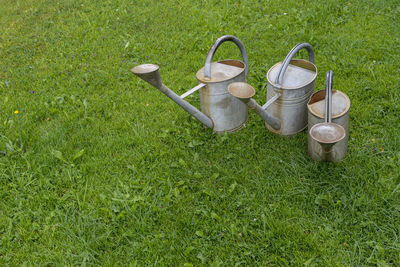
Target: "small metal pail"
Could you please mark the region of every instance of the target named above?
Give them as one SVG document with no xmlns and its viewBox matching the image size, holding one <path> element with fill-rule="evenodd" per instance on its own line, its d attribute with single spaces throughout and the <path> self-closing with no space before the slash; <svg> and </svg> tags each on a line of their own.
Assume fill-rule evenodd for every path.
<svg viewBox="0 0 400 267">
<path fill-rule="evenodd" d="M 283 62 L 279 62 L 269 69 L 267 76 L 268 83 L 267 88 L 267 102 L 264 106 L 269 113 L 281 121 L 281 130 L 274 130 L 268 123 L 265 123 L 267 129 L 277 134 L 284 135 L 292 135 L 304 130 L 307 126 L 307 103 L 314 89 L 314 82 L 317 75 L 317 68 L 314 63 L 314 52 L 310 44 L 306 43 L 299 43 L 288 54 Z M 306 48 L 309 57 L 309 61 L 301 59 L 292 59 L 301 48 Z"/>
<path fill-rule="evenodd" d="M 226 131 L 232 132 L 241 128 L 246 123 L 248 116 L 248 110 L 246 105 L 239 100 L 229 94 L 228 89 L 228 85 L 234 82 L 246 82 L 248 75 L 248 61 L 247 54 L 243 45 L 239 39 L 233 36 L 227 35 L 216 40 L 209 52 L 206 61 L 205 66 L 197 72 L 196 77 L 198 81 L 206 86 L 200 89 L 200 94 L 201 112 L 211 118 L 214 124 L 214 131 L 218 133 L 222 133 Z M 232 41 L 237 45 L 241 52 L 243 62 L 238 60 L 226 60 L 215 62 L 211 62 L 217 48 L 225 41 Z"/>
<path fill-rule="evenodd" d="M 346 135 L 344 139 L 340 141 L 332 147 L 332 151 L 330 157 L 332 161 L 337 162 L 343 159 L 347 152 L 349 132 L 349 119 L 350 99 L 346 94 L 338 90 L 332 90 L 332 122 L 340 125 L 346 130 Z M 311 97 L 307 105 L 308 109 L 308 128 L 309 130 L 316 124 L 324 122 L 325 112 L 325 90 L 321 90 L 314 93 Z M 316 141 L 311 138 L 310 133 L 308 133 L 308 154 L 312 159 L 321 161 L 324 160 L 324 154 L 321 145 Z"/>
</svg>

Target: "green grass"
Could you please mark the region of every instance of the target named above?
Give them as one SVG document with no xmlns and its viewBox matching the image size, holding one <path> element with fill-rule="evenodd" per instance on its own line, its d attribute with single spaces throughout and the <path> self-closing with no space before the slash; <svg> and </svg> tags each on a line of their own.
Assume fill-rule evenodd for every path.
<svg viewBox="0 0 400 267">
<path fill-rule="evenodd" d="M 399 76 L 400 26 L 400 5 L 398 1 L 220 1 L 162 1 L 108 0 L 100 1 L 0 0 L 0 266 L 110 265 L 231 266 L 238 265 L 263 266 L 400 266 L 400 81 Z M 250 69 L 249 82 L 258 90 L 254 98 L 261 104 L 265 102 L 267 69 L 282 60 L 296 43 L 306 41 L 314 46 L 318 71 L 315 90 L 324 88 L 324 73 L 331 68 L 334 73 L 334 87 L 345 92 L 351 98 L 349 151 L 346 159 L 337 164 L 314 162 L 307 157 L 307 133 L 303 132 L 289 138 L 274 135 L 265 129 L 261 118 L 250 112 L 247 127 L 235 133 L 217 136 L 210 130 L 204 131 L 200 124 L 158 91 L 130 73 L 131 67 L 143 63 L 158 63 L 164 83 L 179 94 L 196 85 L 195 72 L 203 66 L 208 49 L 216 39 L 225 34 L 235 35 L 243 41 L 249 55 Z M 240 58 L 240 53 L 233 44 L 226 43 L 218 49 L 214 59 Z M 198 93 L 187 99 L 199 108 Z"/>
</svg>

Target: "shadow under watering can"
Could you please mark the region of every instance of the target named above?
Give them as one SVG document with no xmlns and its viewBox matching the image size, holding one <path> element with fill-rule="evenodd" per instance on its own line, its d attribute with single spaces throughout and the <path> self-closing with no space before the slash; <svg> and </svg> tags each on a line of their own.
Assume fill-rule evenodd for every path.
<svg viewBox="0 0 400 267">
<path fill-rule="evenodd" d="M 247 53 L 241 41 L 237 38 L 230 35 L 219 37 L 210 49 L 205 62 L 205 66 L 198 71 L 196 75 L 199 85 L 191 89 L 180 96 L 175 93 L 162 83 L 158 66 L 153 64 L 145 64 L 134 67 L 132 72 L 158 89 L 201 122 L 207 127 L 212 128 L 216 133 L 231 132 L 238 130 L 246 123 L 248 117 L 248 113 L 246 105 L 228 93 L 228 85 L 235 82 L 247 82 L 247 79 L 249 70 Z M 211 61 L 218 47 L 225 41 L 230 41 L 236 44 L 241 53 L 243 61 L 237 60 L 224 60 L 216 62 Z M 183 99 L 196 91 L 200 91 L 200 97 L 201 111 Z"/>
</svg>

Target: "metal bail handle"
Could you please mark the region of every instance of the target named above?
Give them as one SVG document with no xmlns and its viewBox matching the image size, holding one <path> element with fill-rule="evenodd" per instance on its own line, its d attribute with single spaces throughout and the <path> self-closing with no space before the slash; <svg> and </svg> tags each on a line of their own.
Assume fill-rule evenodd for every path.
<svg viewBox="0 0 400 267">
<path fill-rule="evenodd" d="M 249 70 L 248 59 L 247 53 L 243 44 L 237 37 L 230 35 L 226 35 L 217 39 L 210 49 L 207 56 L 205 63 L 204 72 L 204 76 L 207 78 L 211 79 L 211 65 L 212 59 L 217 49 L 223 42 L 227 41 L 231 41 L 237 45 L 237 46 L 240 50 L 244 64 L 245 64 L 245 71 L 246 81 L 247 79 Z"/>
<path fill-rule="evenodd" d="M 297 52 L 303 48 L 307 50 L 310 62 L 315 63 L 314 53 L 313 49 L 311 45 L 307 43 L 299 43 L 289 52 L 282 64 L 278 74 L 276 77 L 275 83 L 278 84 L 282 84 L 282 81 L 285 73 L 289 64 L 292 59 L 297 53 Z"/>
<path fill-rule="evenodd" d="M 326 90 L 325 113 L 325 123 L 331 123 L 332 121 L 332 97 L 333 79 L 333 73 L 332 71 L 328 71 L 326 74 Z"/>
</svg>

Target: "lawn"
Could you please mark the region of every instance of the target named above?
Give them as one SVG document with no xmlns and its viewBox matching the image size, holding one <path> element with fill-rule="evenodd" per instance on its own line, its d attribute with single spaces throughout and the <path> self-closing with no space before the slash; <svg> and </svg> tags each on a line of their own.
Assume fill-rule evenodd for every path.
<svg viewBox="0 0 400 267">
<path fill-rule="evenodd" d="M 0 266 L 116 265 L 121 266 L 287 266 L 400 266 L 400 60 L 400 4 L 398 0 L 322 1 L 215 1 L 63 0 L 0 0 Z M 265 103 L 267 70 L 277 62 L 281 61 L 297 42 L 308 42 L 314 47 L 316 64 L 319 71 L 314 90 L 323 89 L 326 70 L 334 70 L 334 88 L 344 92 L 351 98 L 350 119 L 350 136 L 347 157 L 338 164 L 314 162 L 307 155 L 307 131 L 291 137 L 278 136 L 267 131 L 261 118 L 251 112 L 246 127 L 234 133 L 217 135 L 202 125 L 165 96 L 130 72 L 133 66 L 144 63 L 158 64 L 164 83 L 180 95 L 197 84 L 195 73 L 203 66 L 209 48 L 217 38 L 226 34 L 234 35 L 241 39 L 247 50 L 250 66 L 249 83 L 256 88 L 255 100 L 260 104 Z M 230 42 L 219 48 L 213 60 L 240 58 L 239 50 Z M 189 102 L 199 107 L 198 93 L 187 98 Z M 297 57 L 306 58 L 306 52 L 301 52 Z"/>
</svg>

